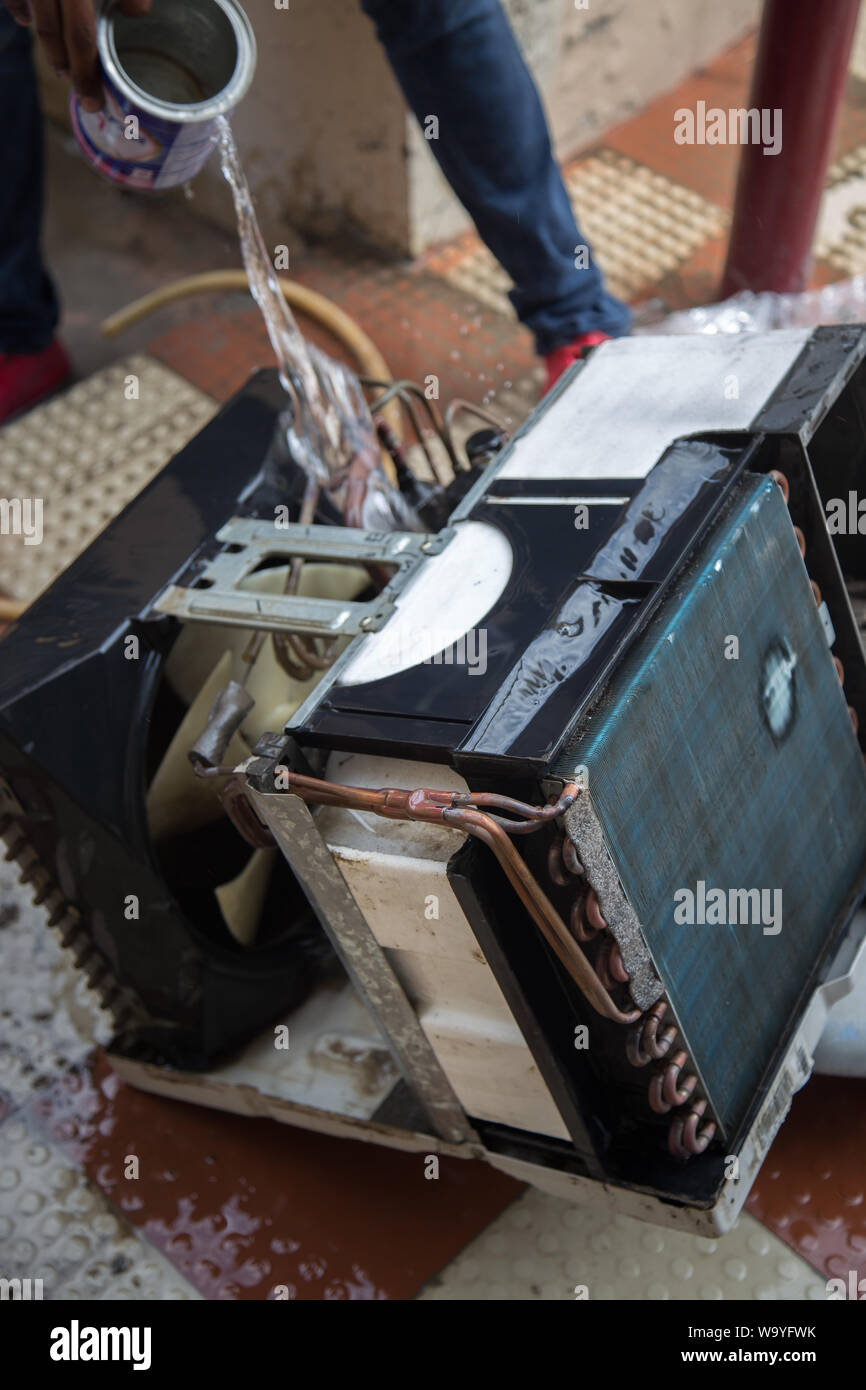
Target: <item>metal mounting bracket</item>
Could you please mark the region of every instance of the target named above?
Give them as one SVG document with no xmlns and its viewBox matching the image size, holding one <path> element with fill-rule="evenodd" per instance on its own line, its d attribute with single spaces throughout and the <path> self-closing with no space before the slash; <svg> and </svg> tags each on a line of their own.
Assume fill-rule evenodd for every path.
<svg viewBox="0 0 866 1390">
<path fill-rule="evenodd" d="M 278 632 L 292 632 L 311 637 L 353 636 L 381 629 L 394 610 L 394 600 L 412 570 L 425 558 L 442 551 L 454 535 L 448 528 L 434 535 L 410 532 L 378 532 L 319 525 L 278 525 L 272 521 L 236 517 L 227 522 L 215 537 L 226 547 L 207 562 L 190 587 L 174 584 L 167 587 L 153 604 L 153 610 L 189 622 L 201 622 Z M 258 593 L 241 587 L 244 581 L 267 561 L 290 562 L 293 558 L 332 563 L 383 565 L 396 570 L 387 586 L 368 602 Z"/>
</svg>

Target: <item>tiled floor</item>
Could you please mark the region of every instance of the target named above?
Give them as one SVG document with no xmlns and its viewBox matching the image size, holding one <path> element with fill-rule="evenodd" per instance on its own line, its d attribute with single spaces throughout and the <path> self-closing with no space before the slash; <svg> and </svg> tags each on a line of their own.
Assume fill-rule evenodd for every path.
<svg viewBox="0 0 866 1390">
<path fill-rule="evenodd" d="M 565 1298 L 589 1278 L 597 1298 L 823 1297 L 826 1277 L 866 1269 L 863 1103 L 866 1083 L 813 1080 L 800 1096 L 759 1177 L 747 1216 L 729 1241 L 700 1243 L 526 1192 L 477 1164 L 445 1163 L 439 1183 L 424 1182 L 415 1156 L 306 1135 L 263 1121 L 238 1119 L 133 1092 L 113 1077 L 83 1039 L 106 1040 L 34 910 L 26 905 L 7 868 L 0 880 L 0 932 L 4 968 L 0 988 L 0 1274 L 45 1277 L 46 1297 L 408 1298 L 423 1288 L 429 1298 Z M 159 282 L 200 268 L 238 263 L 230 237 L 188 221 L 182 203 L 160 210 L 99 187 L 99 216 L 84 236 L 75 219 L 75 181 L 89 177 L 54 136 L 48 244 L 67 303 L 67 334 L 83 372 L 143 349 L 191 383 L 189 395 L 165 393 L 166 409 L 187 411 L 190 429 L 271 355 L 261 323 L 244 295 L 177 306 L 112 345 L 97 344 L 95 327 L 101 315 Z M 605 137 L 566 169 L 567 182 L 598 258 L 618 292 L 671 309 L 712 300 L 720 275 L 739 152 L 730 146 L 677 146 L 671 138 L 674 109 L 701 100 L 726 107 L 744 102 L 754 48 L 747 40 Z M 511 318 L 503 275 L 471 233 L 407 267 L 315 249 L 292 257 L 295 277 L 336 300 L 378 343 L 396 376 L 439 377 L 441 398 L 486 399 L 512 423 L 524 417 L 538 393 L 540 375 L 528 335 Z M 866 88 L 852 79 L 818 235 L 815 284 L 866 269 Z M 95 518 L 76 498 L 53 563 L 61 564 Z M 99 441 L 91 462 L 93 487 L 112 473 L 116 439 Z M 38 439 L 19 427 L 20 468 L 37 467 Z M 143 442 L 142 467 L 154 466 L 161 440 Z M 18 575 L 22 597 L 45 578 Z M 119 501 L 133 476 L 115 479 Z M 317 341 L 334 351 L 328 336 L 310 329 Z M 129 1157 L 139 1158 L 137 1177 L 127 1172 Z"/>
</svg>

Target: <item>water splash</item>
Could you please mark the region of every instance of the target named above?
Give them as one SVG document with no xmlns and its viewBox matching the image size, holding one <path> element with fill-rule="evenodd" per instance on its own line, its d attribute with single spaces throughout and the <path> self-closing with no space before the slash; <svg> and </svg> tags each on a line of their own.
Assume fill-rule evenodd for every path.
<svg viewBox="0 0 866 1390">
<path fill-rule="evenodd" d="M 281 291 L 279 280 L 266 250 L 250 190 L 228 119 L 222 116 L 217 119 L 222 172 L 231 189 L 236 212 L 241 251 L 252 295 L 262 314 L 277 361 L 281 382 L 292 404 L 289 442 L 294 455 L 314 479 L 326 485 L 364 448 L 377 449 L 375 429 L 357 377 L 349 369 L 320 351 L 306 341 Z"/>
</svg>

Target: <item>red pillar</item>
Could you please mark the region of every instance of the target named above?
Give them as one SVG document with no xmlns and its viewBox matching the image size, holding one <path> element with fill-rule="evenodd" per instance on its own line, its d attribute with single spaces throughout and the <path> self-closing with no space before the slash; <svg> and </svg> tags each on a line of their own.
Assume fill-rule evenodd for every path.
<svg viewBox="0 0 866 1390">
<path fill-rule="evenodd" d="M 775 155 L 764 155 L 762 145 L 743 145 L 726 265 L 720 295 L 722 299 L 741 290 L 795 292 L 804 289 L 808 275 L 811 248 L 837 114 L 845 91 L 849 58 L 861 0 L 766 0 L 748 107 L 782 111 L 781 151 Z"/>
</svg>

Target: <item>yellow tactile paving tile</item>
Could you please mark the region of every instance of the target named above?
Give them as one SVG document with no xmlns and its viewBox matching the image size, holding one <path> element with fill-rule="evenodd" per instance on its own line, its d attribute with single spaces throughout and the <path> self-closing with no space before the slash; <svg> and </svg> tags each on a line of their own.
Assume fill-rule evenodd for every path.
<svg viewBox="0 0 866 1390">
<path fill-rule="evenodd" d="M 639 297 L 670 272 L 685 264 L 704 243 L 721 235 L 727 227 L 728 215 L 698 194 L 618 152 L 605 148 L 565 169 L 565 182 L 582 229 L 614 293 L 628 300 Z M 425 267 L 499 312 L 511 314 L 507 296 L 511 281 L 477 238 L 466 235 L 457 246 L 450 245 L 430 255 Z"/>
<path fill-rule="evenodd" d="M 154 359 L 141 355 L 118 361 L 0 430 L 0 495 L 9 502 L 21 502 L 19 526 L 12 511 L 0 534 L 0 590 L 30 602 L 77 557 L 104 527 L 217 411 L 214 401 Z"/>
</svg>

